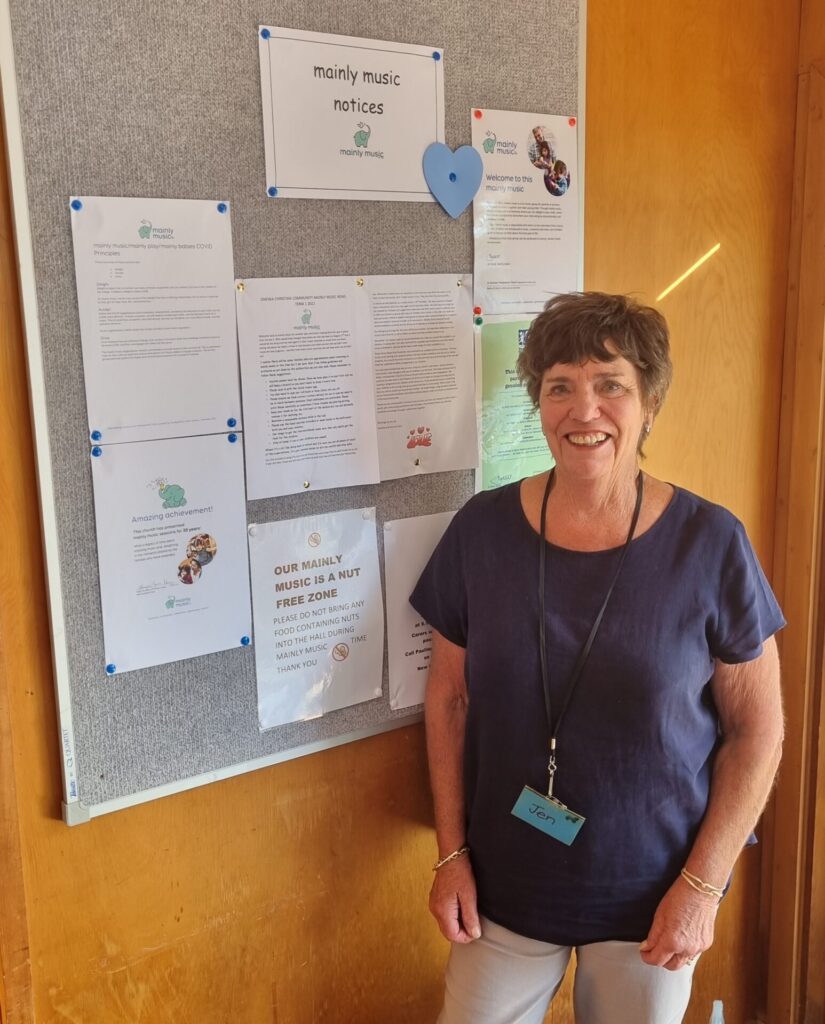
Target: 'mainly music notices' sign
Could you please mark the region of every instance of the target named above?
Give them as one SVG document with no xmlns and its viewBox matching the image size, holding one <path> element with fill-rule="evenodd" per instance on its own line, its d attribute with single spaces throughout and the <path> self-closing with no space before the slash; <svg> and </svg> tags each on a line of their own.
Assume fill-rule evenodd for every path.
<svg viewBox="0 0 825 1024">
<path fill-rule="evenodd" d="M 260 27 L 259 38 L 267 192 L 273 198 L 330 198 L 434 202 L 421 170 L 424 151 L 431 142 L 444 142 L 443 52 L 438 48 L 279 28 Z"/>
</svg>

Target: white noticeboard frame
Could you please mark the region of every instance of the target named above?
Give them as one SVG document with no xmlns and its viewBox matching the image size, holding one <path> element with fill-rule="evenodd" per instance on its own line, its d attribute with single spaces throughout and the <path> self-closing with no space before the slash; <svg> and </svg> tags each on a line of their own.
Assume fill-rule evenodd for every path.
<svg viewBox="0 0 825 1024">
<path fill-rule="evenodd" d="M 267 193 L 271 198 L 300 198 L 435 202 L 423 175 L 422 160 L 428 144 L 445 141 L 443 52 L 441 48 L 273 27 L 259 27 L 259 44 Z"/>
<path fill-rule="evenodd" d="M 31 220 L 26 179 L 19 93 L 17 82 L 9 0 L 0 0 L 0 76 L 23 322 L 26 344 L 33 429 L 55 675 L 54 681 L 60 742 L 63 785 L 62 815 L 67 825 L 82 824 L 96 817 L 348 743 L 421 721 L 420 712 L 331 738 L 300 745 L 90 805 L 83 803 L 78 793 L 66 625 L 61 579 L 63 571 L 59 548 L 41 333 L 40 329 Z M 586 58 L 587 2 L 579 0 L 578 31 L 578 147 L 580 224 L 583 228 L 585 161 Z M 583 284 L 584 245 L 579 246 L 579 288 Z"/>
</svg>

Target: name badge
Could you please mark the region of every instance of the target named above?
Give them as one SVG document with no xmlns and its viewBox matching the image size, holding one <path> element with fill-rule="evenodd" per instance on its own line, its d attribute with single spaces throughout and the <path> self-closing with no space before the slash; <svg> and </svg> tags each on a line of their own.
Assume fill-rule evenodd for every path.
<svg viewBox="0 0 825 1024">
<path fill-rule="evenodd" d="M 585 821 L 584 817 L 571 810 L 556 800 L 540 793 L 529 786 L 525 786 L 511 811 L 514 816 L 568 846 L 572 844 Z"/>
</svg>

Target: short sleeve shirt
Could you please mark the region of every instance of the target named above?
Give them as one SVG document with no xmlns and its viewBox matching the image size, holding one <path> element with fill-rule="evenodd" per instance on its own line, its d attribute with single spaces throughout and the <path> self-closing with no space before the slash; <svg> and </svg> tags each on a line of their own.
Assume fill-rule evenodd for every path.
<svg viewBox="0 0 825 1024">
<path fill-rule="evenodd" d="M 726 510 L 678 488 L 660 519 L 633 542 L 558 736 L 555 796 L 587 819 L 570 848 L 518 820 L 510 811 L 525 784 L 546 792 L 548 738 L 538 648 L 538 560 L 540 540 L 522 512 L 519 483 L 477 495 L 456 514 L 415 588 L 410 602 L 447 640 L 466 648 L 465 669 L 469 698 L 463 755 L 467 825 L 481 913 L 520 935 L 570 946 L 611 939 L 642 941 L 658 904 L 684 864 L 706 809 L 714 757 L 720 741 L 718 719 L 710 686 L 715 662 L 741 663 L 758 657 L 764 640 L 784 625 L 784 619 L 740 522 Z M 614 572 L 621 549 L 582 553 L 547 544 L 546 587 L 547 644 L 551 697 L 556 710 Z"/>
</svg>

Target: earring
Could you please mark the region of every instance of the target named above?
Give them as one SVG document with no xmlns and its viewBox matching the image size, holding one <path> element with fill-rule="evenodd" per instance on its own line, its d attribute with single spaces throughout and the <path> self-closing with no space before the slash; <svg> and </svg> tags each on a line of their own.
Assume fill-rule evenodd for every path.
<svg viewBox="0 0 825 1024">
<path fill-rule="evenodd" d="M 651 430 L 651 424 L 646 422 L 643 426 L 643 431 L 646 437 L 650 434 Z"/>
</svg>

